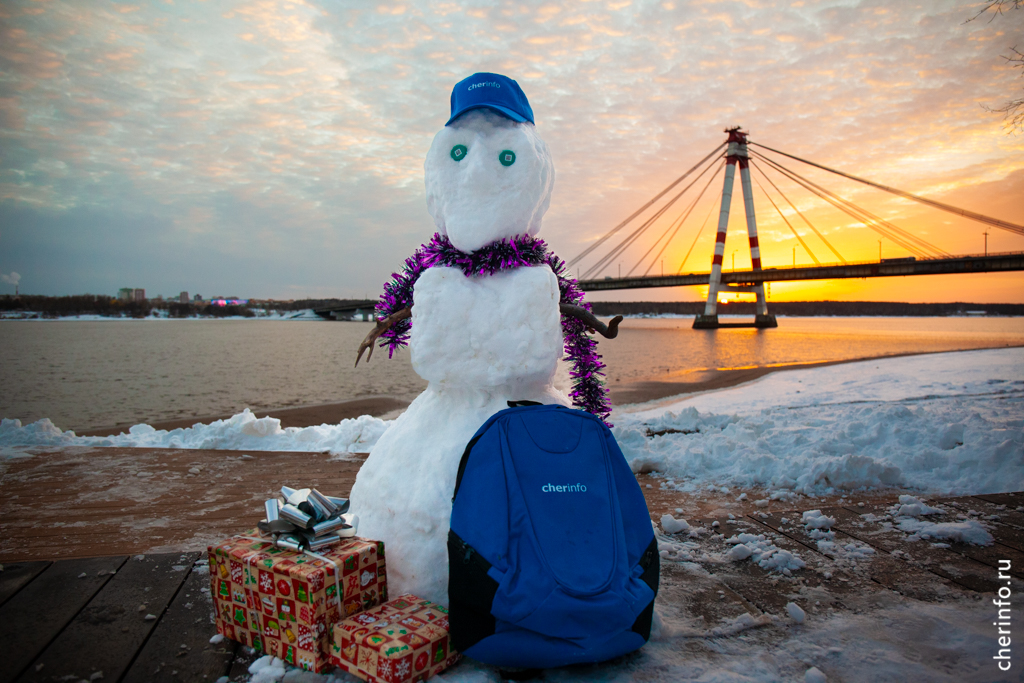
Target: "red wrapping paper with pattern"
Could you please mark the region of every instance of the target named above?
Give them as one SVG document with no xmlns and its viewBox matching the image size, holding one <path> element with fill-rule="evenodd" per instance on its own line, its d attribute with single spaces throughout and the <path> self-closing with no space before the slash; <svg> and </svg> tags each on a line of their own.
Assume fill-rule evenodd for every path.
<svg viewBox="0 0 1024 683">
<path fill-rule="evenodd" d="M 441 605 L 407 594 L 389 602 L 367 610 L 341 621 L 334 626 L 330 646 L 332 663 L 369 683 L 404 683 L 425 680 L 454 664 L 462 656 L 450 649 L 448 610 Z"/>
<path fill-rule="evenodd" d="M 330 628 L 341 619 L 377 605 L 387 597 L 384 543 L 355 537 L 346 539 L 315 554 L 336 563 L 338 570 L 329 562 L 311 555 L 277 548 L 271 544 L 241 537 L 259 538 L 258 531 L 252 530 L 208 548 L 212 592 L 218 633 L 299 667 L 319 673 L 329 666 Z M 341 591 L 341 610 L 335 596 L 338 587 Z"/>
</svg>

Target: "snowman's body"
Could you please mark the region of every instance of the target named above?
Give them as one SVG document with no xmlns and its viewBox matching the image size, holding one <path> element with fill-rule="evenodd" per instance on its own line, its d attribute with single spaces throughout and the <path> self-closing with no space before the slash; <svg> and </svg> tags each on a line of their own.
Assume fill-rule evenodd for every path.
<svg viewBox="0 0 1024 683">
<path fill-rule="evenodd" d="M 360 517 L 359 535 L 386 542 L 389 591 L 395 595 L 409 592 L 447 605 L 448 560 L 446 547 L 454 485 L 460 459 L 471 436 L 491 415 L 507 407 L 507 400 L 528 400 L 569 405 L 567 397 L 552 385 L 562 346 L 557 276 L 545 265 L 486 275 L 468 277 L 459 269 L 440 267 L 427 269 L 415 283 L 410 346 L 414 370 L 429 383 L 427 388 L 389 428 L 373 448 L 351 491 L 352 510 Z M 471 111 L 436 135 L 425 164 L 428 205 L 438 227 L 457 249 L 469 253 L 503 238 L 537 233 L 553 185 L 553 169 L 548 152 L 530 124 L 517 124 L 487 111 Z M 516 160 L 507 166 L 499 162 L 499 153 L 513 150 Z M 464 157 L 456 161 L 453 151 L 458 144 L 465 148 Z"/>
</svg>

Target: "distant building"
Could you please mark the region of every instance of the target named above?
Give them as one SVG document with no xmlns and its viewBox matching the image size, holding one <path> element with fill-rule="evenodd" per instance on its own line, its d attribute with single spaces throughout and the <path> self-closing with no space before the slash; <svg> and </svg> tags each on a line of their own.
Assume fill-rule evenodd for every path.
<svg viewBox="0 0 1024 683">
<path fill-rule="evenodd" d="M 184 304 L 189 303 L 189 296 L 187 291 L 182 291 L 179 295 L 179 303 Z"/>
<path fill-rule="evenodd" d="M 133 291 L 133 295 L 134 301 L 141 302 L 146 299 L 145 292 L 145 288 L 135 288 Z"/>
<path fill-rule="evenodd" d="M 203 300 L 202 295 L 198 293 L 194 295 L 193 300 L 196 303 L 201 303 Z"/>
<path fill-rule="evenodd" d="M 125 301 L 132 301 L 134 298 L 134 292 L 133 288 L 120 288 L 117 296 L 118 300 Z"/>
</svg>

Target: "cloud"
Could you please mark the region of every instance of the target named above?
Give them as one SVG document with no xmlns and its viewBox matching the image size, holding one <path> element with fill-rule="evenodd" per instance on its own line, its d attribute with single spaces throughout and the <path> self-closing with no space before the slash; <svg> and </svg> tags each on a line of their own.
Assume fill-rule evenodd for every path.
<svg viewBox="0 0 1024 683">
<path fill-rule="evenodd" d="M 18 273 L 13 271 L 9 274 L 0 273 L 0 280 L 6 283 L 17 286 L 19 284 L 21 277 Z"/>
<path fill-rule="evenodd" d="M 228 290 L 250 296 L 287 296 L 298 288 L 343 296 L 371 294 L 433 229 L 423 198 L 422 162 L 433 135 L 446 122 L 451 85 L 474 71 L 497 71 L 517 78 L 530 98 L 541 134 L 555 155 L 556 189 L 542 235 L 563 257 L 572 257 L 721 142 L 725 125 L 744 124 L 758 141 L 846 171 L 915 192 L 942 194 L 962 190 L 966 208 L 982 206 L 990 193 L 973 195 L 971 187 L 1009 187 L 1008 175 L 1024 161 L 1024 139 L 1007 137 L 981 104 L 999 105 L 1019 82 L 998 56 L 1022 33 L 1016 17 L 963 25 L 966 9 L 952 0 L 915 5 L 864 0 L 793 6 L 787 2 L 575 2 L 497 6 L 477 1 L 439 5 L 421 0 L 376 6 L 353 1 L 275 0 L 197 4 L 150 2 L 108 6 L 70 1 L 6 3 L 0 21 L 0 213 L 6 262 L 20 269 L 54 262 L 38 285 L 53 294 L 118 287 L 129 277 L 151 291 Z M 666 254 L 685 253 L 712 200 L 709 193 Z M 778 254 L 789 253 L 788 228 L 765 213 L 765 231 L 779 236 Z M 852 237 L 840 247 L 854 258 L 877 251 L 876 242 Z M 1000 218 L 1024 223 L 1023 209 L 1010 204 Z M 703 234 L 692 258 L 703 263 L 710 246 Z M 900 208 L 885 198 L 874 200 L 879 211 Z M 824 209 L 814 210 L 822 221 L 840 224 Z M 959 225 L 943 234 L 957 246 Z M 635 261 L 649 245 L 626 254 Z"/>
</svg>

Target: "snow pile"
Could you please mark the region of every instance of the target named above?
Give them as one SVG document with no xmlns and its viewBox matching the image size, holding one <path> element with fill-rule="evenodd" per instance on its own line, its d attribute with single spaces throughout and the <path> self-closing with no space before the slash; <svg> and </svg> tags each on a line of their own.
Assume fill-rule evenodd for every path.
<svg viewBox="0 0 1024 683">
<path fill-rule="evenodd" d="M 292 427 L 282 428 L 278 419 L 270 417 L 257 418 L 248 408 L 231 418 L 174 430 L 158 430 L 147 424 L 134 425 L 127 433 L 108 437 L 79 437 L 71 430 L 62 432 L 46 418 L 22 427 L 20 420 L 3 419 L 0 423 L 0 447 L 92 446 L 279 451 L 347 453 L 368 451 L 391 424 L 369 415 L 343 420 L 336 425 L 325 424 L 302 428 Z"/>
<path fill-rule="evenodd" d="M 621 409 L 612 416 L 615 435 L 634 472 L 657 471 L 677 481 L 675 487 L 688 492 L 709 486 L 767 487 L 772 499 L 782 492 L 817 494 L 874 487 L 903 486 L 946 495 L 1024 490 L 1024 349 L 1014 348 L 865 361 L 843 365 L 774 373 L 744 386 L 698 395 L 661 408 L 630 412 Z"/>
<path fill-rule="evenodd" d="M 781 573 L 790 577 L 792 571 L 803 568 L 806 564 L 800 557 L 788 551 L 778 548 L 763 534 L 740 533 L 724 540 L 729 544 L 734 544 L 733 548 L 728 551 L 725 556 L 729 561 L 739 561 L 749 559 L 765 569 Z"/>
</svg>

